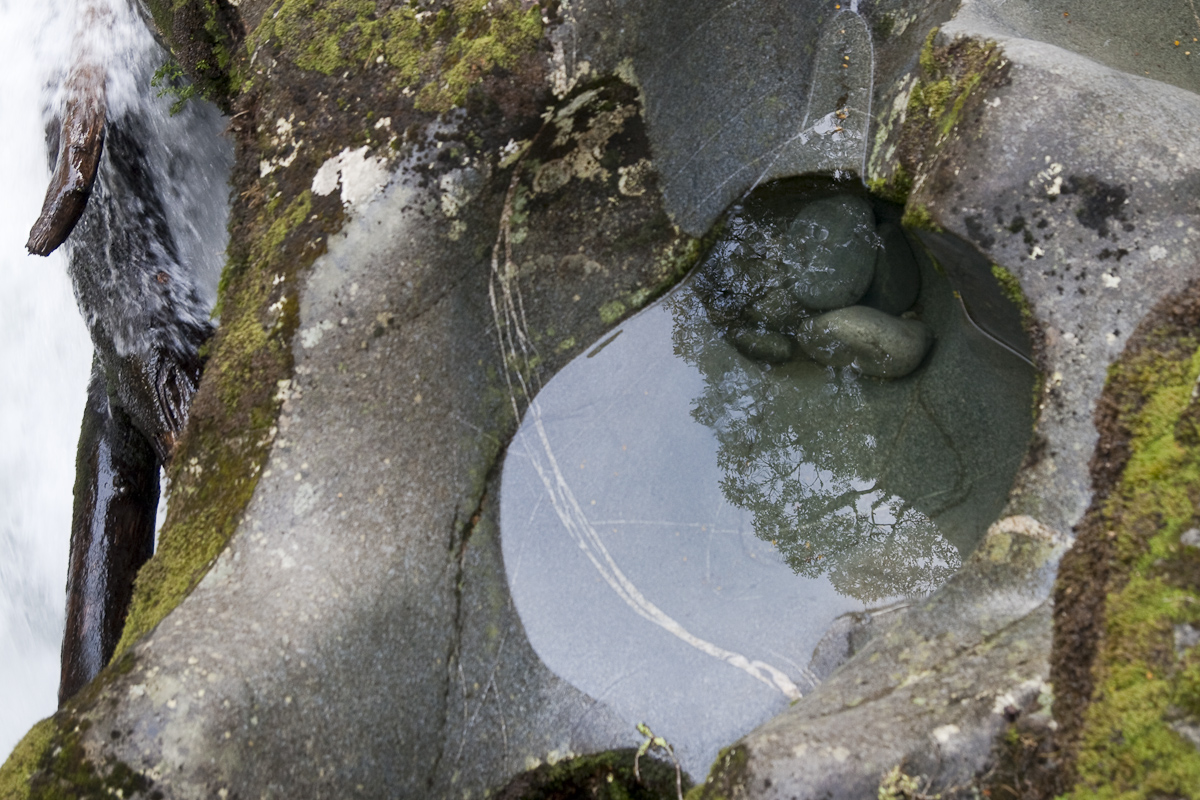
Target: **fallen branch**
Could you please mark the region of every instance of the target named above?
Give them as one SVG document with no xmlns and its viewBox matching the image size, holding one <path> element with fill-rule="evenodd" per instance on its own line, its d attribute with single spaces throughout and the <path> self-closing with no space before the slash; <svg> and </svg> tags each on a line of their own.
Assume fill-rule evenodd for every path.
<svg viewBox="0 0 1200 800">
<path fill-rule="evenodd" d="M 106 68 L 103 60 L 88 43 L 105 24 L 111 27 L 111 11 L 89 3 L 82 16 L 73 55 L 74 61 L 65 85 L 65 110 L 61 118 L 57 159 L 39 218 L 32 227 L 26 247 L 30 254 L 47 256 L 66 240 L 84 212 L 95 181 L 102 152 L 106 119 Z"/>
</svg>

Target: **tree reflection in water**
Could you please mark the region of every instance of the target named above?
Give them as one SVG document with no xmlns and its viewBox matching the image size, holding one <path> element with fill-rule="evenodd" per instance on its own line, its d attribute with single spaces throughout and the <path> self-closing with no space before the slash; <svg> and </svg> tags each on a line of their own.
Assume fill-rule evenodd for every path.
<svg viewBox="0 0 1200 800">
<path fill-rule="evenodd" d="M 1030 433 L 1033 371 L 975 331 L 960 310 L 949 285 L 925 260 L 918 310 L 937 335 L 937 343 L 923 366 L 907 377 L 891 381 L 859 376 L 852 368 L 828 369 L 801 357 L 771 366 L 739 354 L 724 337 L 720 306 L 703 266 L 691 284 L 668 299 L 674 317 L 674 352 L 701 370 L 706 388 L 693 404 L 692 417 L 713 430 L 718 442 L 718 463 L 725 476 L 720 485 L 728 501 L 753 513 L 756 536 L 775 545 L 795 572 L 813 578 L 825 573 L 839 592 L 869 602 L 888 597 L 929 593 L 952 575 L 1001 509 Z"/>
</svg>

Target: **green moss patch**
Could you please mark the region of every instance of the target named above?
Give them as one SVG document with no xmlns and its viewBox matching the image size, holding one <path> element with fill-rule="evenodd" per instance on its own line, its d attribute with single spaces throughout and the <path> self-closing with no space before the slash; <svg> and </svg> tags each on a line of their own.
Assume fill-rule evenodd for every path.
<svg viewBox="0 0 1200 800">
<path fill-rule="evenodd" d="M 415 108 L 439 112 L 464 103 L 468 91 L 494 69 L 513 69 L 522 57 L 537 50 L 543 31 L 542 10 L 538 4 L 528 7 L 519 0 L 450 0 L 433 4 L 399 3 L 382 12 L 374 0 L 277 0 L 250 39 L 251 51 L 270 44 L 304 70 L 331 75 L 340 70 L 364 68 L 382 63 L 393 69 L 395 89 L 415 92 Z"/>
<path fill-rule="evenodd" d="M 36 724 L 16 746 L 0 770 L 0 800 L 22 800 L 30 795 L 30 781 L 39 770 L 43 756 L 48 752 L 57 727 L 51 717 Z"/>
<path fill-rule="evenodd" d="M 1073 768 L 1064 772 L 1064 788 L 1072 798 L 1109 798 L 1200 797 L 1200 752 L 1187 735 L 1200 723 L 1200 647 L 1176 647 L 1176 631 L 1200 625 L 1200 551 L 1180 542 L 1181 535 L 1200 521 L 1200 449 L 1179 424 L 1195 411 L 1200 370 L 1200 293 L 1194 285 L 1182 299 L 1174 299 L 1142 324 L 1119 361 L 1111 369 L 1097 420 L 1103 438 L 1092 470 L 1100 491 L 1056 587 L 1055 689 L 1065 701 L 1054 708 L 1063 728 L 1062 748 Z M 1076 667 L 1082 658 L 1086 675 Z"/>
<path fill-rule="evenodd" d="M 494 796 L 499 800 L 566 800 L 570 798 L 595 798 L 599 800 L 675 800 L 677 796 L 674 767 L 645 755 L 640 760 L 640 782 L 634 775 L 634 749 L 621 749 L 542 765 L 515 778 Z M 690 789 L 690 782 L 684 777 L 683 789 Z"/>
<path fill-rule="evenodd" d="M 934 45 L 939 29 L 934 29 L 928 35 L 919 57 L 920 75 L 910 94 L 907 106 L 908 124 L 923 128 L 925 133 L 933 135 L 926 138 L 925 145 L 936 147 L 954 128 L 961 121 L 963 111 L 973 92 L 993 73 L 1001 66 L 1002 59 L 995 42 L 981 42 L 963 37 L 941 48 Z"/>
<path fill-rule="evenodd" d="M 168 97 L 172 98 L 170 112 L 172 116 L 181 112 L 189 100 L 197 95 L 197 87 L 189 81 L 177 61 L 172 58 L 158 68 L 153 75 L 151 81 L 151 86 L 157 90 L 157 98 Z"/>
<path fill-rule="evenodd" d="M 1019 281 L 1013 273 L 998 264 L 992 264 L 991 272 L 1005 297 L 1019 310 L 1022 323 L 1026 330 L 1031 332 L 1035 326 L 1035 318 L 1030 303 L 1021 286 Z"/>
<path fill-rule="evenodd" d="M 912 229 L 940 232 L 942 228 L 936 224 L 928 207 L 917 203 L 908 203 L 902 216 L 901 223 L 904 227 Z"/>
<path fill-rule="evenodd" d="M 722 749 L 711 767 L 709 773 L 704 782 L 691 789 L 687 794 L 685 800 L 728 800 L 745 795 L 745 785 L 748 756 L 745 747 L 740 745 Z"/>
<path fill-rule="evenodd" d="M 168 43 L 183 72 L 192 82 L 193 90 L 219 106 L 228 114 L 244 79 L 240 64 L 243 51 L 242 26 L 235 7 L 227 0 L 145 0 L 156 27 Z"/>
<path fill-rule="evenodd" d="M 86 721 L 79 722 L 69 714 L 61 712 L 57 716 L 40 721 L 21 741 L 0 770 L 0 800 L 64 800 L 78 798 L 90 798 L 146 796 L 152 785 L 151 781 L 122 762 L 115 760 L 100 767 L 89 760 L 82 744 L 82 738 L 90 724 Z"/>
<path fill-rule="evenodd" d="M 960 38 L 940 47 L 936 44 L 938 28 L 929 32 L 920 54 L 918 69 L 896 87 L 899 96 L 886 120 L 880 123 L 871 163 L 868 185 L 873 193 L 892 202 L 908 202 L 904 225 L 933 229 L 934 216 L 921 198 L 921 189 L 931 180 L 943 180 L 938 174 L 953 162 L 954 142 L 958 135 L 982 135 L 982 100 L 988 90 L 1007 83 L 1009 65 L 994 42 Z"/>
<path fill-rule="evenodd" d="M 339 226 L 343 215 L 337 197 L 323 199 L 319 215 L 314 213 L 314 197 L 304 190 L 286 203 L 272 180 L 264 178 L 235 212 L 243 221 L 235 221 L 229 261 L 220 283 L 219 304 L 222 323 L 209 348 L 211 354 L 191 411 L 191 419 L 169 470 L 172 495 L 156 553 L 139 573 L 125 627 L 113 660 L 153 628 L 199 583 L 233 534 L 253 494 L 275 435 L 280 383 L 291 378 L 291 340 L 299 319 L 298 275 L 324 250 L 322 234 Z"/>
<path fill-rule="evenodd" d="M 886 201 L 900 205 L 905 204 L 912 189 L 912 178 L 901 164 L 896 164 L 890 178 L 878 177 L 872 178 L 867 181 L 868 189 L 875 195 Z"/>
</svg>

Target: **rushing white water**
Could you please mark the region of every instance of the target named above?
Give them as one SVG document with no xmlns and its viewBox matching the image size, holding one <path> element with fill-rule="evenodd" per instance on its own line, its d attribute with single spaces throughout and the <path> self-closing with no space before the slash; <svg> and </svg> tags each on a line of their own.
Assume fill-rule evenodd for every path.
<svg viewBox="0 0 1200 800">
<path fill-rule="evenodd" d="M 0 48 L 6 55 L 5 69 L 0 72 L 0 127 L 6 143 L 0 167 L 0 253 L 0 375 L 0 525 L 0 757 L 5 756 L 34 721 L 53 712 L 56 705 L 75 452 L 92 348 L 74 302 L 63 258 L 57 253 L 46 259 L 26 255 L 24 245 L 30 227 L 38 215 L 49 175 L 41 118 L 47 83 L 66 57 L 71 32 L 64 2 L 29 3 L 23 0 L 0 0 Z"/>
<path fill-rule="evenodd" d="M 0 0 L 0 45 L 8 57 L 0 82 L 0 126 L 6 146 L 0 165 L 0 184 L 7 190 L 0 199 L 0 371 L 0 547 L 0 758 L 4 758 L 33 722 L 52 713 L 56 706 L 76 447 L 91 361 L 91 345 L 73 296 L 64 257 L 57 253 L 46 259 L 25 255 L 24 242 L 41 206 L 48 179 L 44 122 L 62 102 L 59 84 L 74 54 L 83 51 L 107 68 L 107 102 L 110 122 L 139 125 L 145 168 L 155 181 L 180 258 L 203 303 L 211 306 L 224 253 L 231 143 L 219 136 L 226 123 L 213 107 L 195 100 L 178 116 L 169 115 L 170 98 L 158 98 L 149 85 L 152 72 L 167 59 L 128 0 Z M 137 220 L 113 219 L 110 225 L 137 224 Z M 85 5 L 100 13 L 83 14 Z M 91 20 L 79 30 L 77 20 Z"/>
</svg>

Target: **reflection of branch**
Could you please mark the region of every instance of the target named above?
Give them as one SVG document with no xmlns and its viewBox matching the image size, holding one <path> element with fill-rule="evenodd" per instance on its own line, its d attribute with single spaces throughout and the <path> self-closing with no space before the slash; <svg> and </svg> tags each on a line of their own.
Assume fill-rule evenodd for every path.
<svg viewBox="0 0 1200 800">
<path fill-rule="evenodd" d="M 719 484 L 728 501 L 752 513 L 755 536 L 773 544 L 796 573 L 815 578 L 826 573 L 837 591 L 863 600 L 927 591 L 957 569 L 958 552 L 943 539 L 926 513 L 916 507 L 920 499 L 894 496 L 887 489 L 892 459 L 877 451 L 877 443 L 854 443 L 865 398 L 843 392 L 854 387 L 839 384 L 835 393 L 801 393 L 801 408 L 793 402 L 797 396 L 782 383 L 793 379 L 759 372 L 713 345 L 721 336 L 699 301 L 680 298 L 675 302 L 676 346 L 705 376 L 705 392 L 694 401 L 693 418 L 713 430 L 718 442 L 717 464 L 725 473 Z M 916 385 L 912 396 L 898 406 L 899 425 L 881 446 L 888 453 L 915 434 L 910 424 L 919 416 L 931 418 L 937 442 L 948 447 L 958 479 L 947 495 L 955 502 L 962 502 L 964 467 L 952 441 Z M 858 463 L 853 455 L 859 446 L 870 464 Z"/>
</svg>

